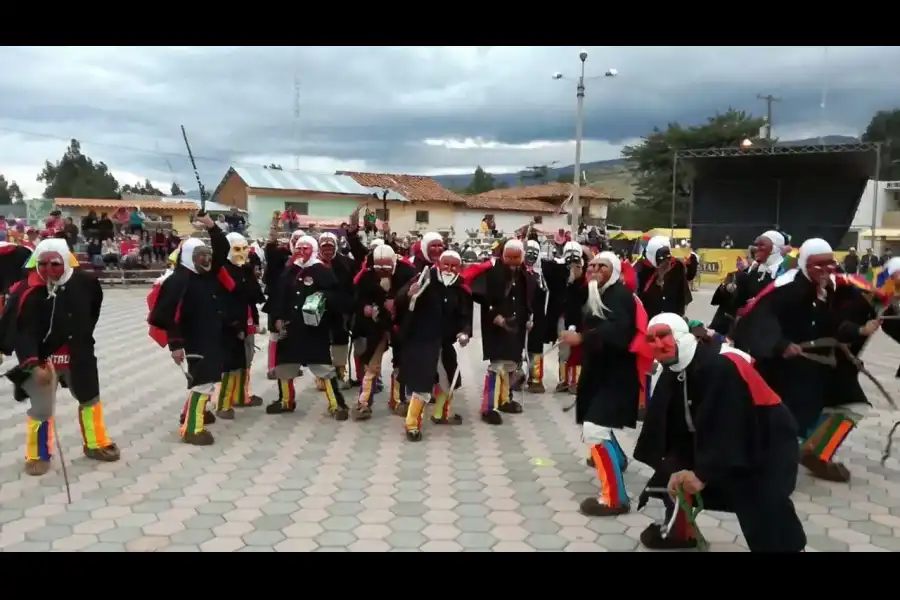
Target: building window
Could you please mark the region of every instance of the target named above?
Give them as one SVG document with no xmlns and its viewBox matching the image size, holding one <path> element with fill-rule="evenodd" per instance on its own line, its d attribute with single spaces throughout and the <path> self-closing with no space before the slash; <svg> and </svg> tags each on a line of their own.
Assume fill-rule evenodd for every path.
<svg viewBox="0 0 900 600">
<path fill-rule="evenodd" d="M 415 218 L 415 223 L 420 223 L 429 224 L 429 211 L 416 211 Z"/>
<path fill-rule="evenodd" d="M 533 217 L 533 222 L 536 224 L 542 224 L 543 220 L 542 216 L 538 215 Z"/>
<path fill-rule="evenodd" d="M 293 209 L 297 215 L 304 216 L 309 216 L 309 202 L 286 202 L 285 205 L 285 210 L 289 209 Z"/>
<path fill-rule="evenodd" d="M 586 219 L 586 218 L 590 217 L 590 206 L 588 205 L 583 205 L 585 206 L 581 206 L 581 213 L 582 219 Z"/>
<path fill-rule="evenodd" d="M 390 220 L 390 209 L 375 209 L 376 219 L 386 222 Z"/>
<path fill-rule="evenodd" d="M 566 220 L 567 225 L 571 225 L 572 223 L 572 215 L 567 213 Z"/>
</svg>

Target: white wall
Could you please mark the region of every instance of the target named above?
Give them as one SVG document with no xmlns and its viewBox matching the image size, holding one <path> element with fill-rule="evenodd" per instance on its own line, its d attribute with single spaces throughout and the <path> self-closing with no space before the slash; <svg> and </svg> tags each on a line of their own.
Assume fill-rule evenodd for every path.
<svg viewBox="0 0 900 600">
<path fill-rule="evenodd" d="M 542 216 L 542 222 L 539 227 L 544 230 L 555 230 L 561 228 L 569 228 L 566 219 L 566 214 L 556 215 L 548 213 L 532 213 L 517 211 L 504 211 L 464 208 L 456 208 L 454 218 L 454 226 L 457 237 L 465 236 L 465 231 L 473 229 L 478 230 L 485 214 L 493 214 L 498 231 L 508 234 L 519 228 L 528 225 L 534 216 Z"/>
<path fill-rule="evenodd" d="M 875 180 L 869 180 L 862 195 L 851 225 L 854 230 L 868 230 L 872 227 L 873 215 L 873 207 L 876 200 L 875 195 L 876 184 Z M 883 221 L 885 212 L 898 209 L 894 197 L 894 189 L 888 190 L 889 184 L 891 188 L 897 188 L 897 182 L 883 182 L 878 182 L 878 195 L 875 215 L 875 228 L 883 228 Z M 861 236 L 859 240 L 860 250 L 870 247 L 870 238 Z M 878 243 L 876 239 L 876 250 L 878 250 Z"/>
</svg>

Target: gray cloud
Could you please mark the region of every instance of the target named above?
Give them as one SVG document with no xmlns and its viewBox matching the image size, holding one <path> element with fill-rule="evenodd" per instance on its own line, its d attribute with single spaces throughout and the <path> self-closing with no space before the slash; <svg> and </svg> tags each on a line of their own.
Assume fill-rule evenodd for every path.
<svg viewBox="0 0 900 600">
<path fill-rule="evenodd" d="M 300 153 L 302 168 L 357 168 L 417 172 L 467 171 L 478 165 L 515 168 L 547 161 L 572 162 L 572 144 L 532 144 L 530 148 L 426 145 L 424 139 L 483 140 L 518 146 L 537 141 L 564 142 L 574 137 L 575 81 L 551 81 L 554 70 L 577 76 L 579 47 L 373 48 L 186 48 L 4 48 L 0 53 L 0 68 L 11 76 L 0 83 L 0 171 L 30 180 L 44 160 L 59 158 L 66 142 L 23 134 L 13 140 L 11 131 L 81 139 L 89 155 L 106 161 L 121 178 L 141 176 L 195 187 L 178 129 L 186 125 L 205 181 L 212 188 L 230 163 L 281 161 L 287 168 Z M 765 106 L 755 98 L 758 91 L 783 97 L 775 112 L 775 132 L 784 138 L 828 133 L 859 134 L 876 110 L 898 105 L 900 47 L 828 48 L 819 47 L 711 48 L 704 47 L 588 48 L 587 76 L 601 75 L 610 66 L 620 70 L 618 78 L 588 80 L 585 114 L 586 161 L 616 157 L 620 146 L 672 120 L 690 125 L 730 106 L 761 113 Z M 300 81 L 300 119 L 294 119 L 294 77 Z M 818 110 L 824 84 L 828 88 L 826 112 Z M 30 181 L 21 182 L 29 189 L 39 189 Z"/>
</svg>

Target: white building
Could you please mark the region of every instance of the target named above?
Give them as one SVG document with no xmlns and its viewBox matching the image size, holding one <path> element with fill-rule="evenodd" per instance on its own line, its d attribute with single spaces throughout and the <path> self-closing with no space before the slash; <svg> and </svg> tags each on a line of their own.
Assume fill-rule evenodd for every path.
<svg viewBox="0 0 900 600">
<path fill-rule="evenodd" d="M 882 253 L 885 248 L 890 247 L 896 250 L 900 249 L 900 181 L 881 181 L 869 180 L 860 200 L 858 207 L 851 225 L 851 231 L 857 233 L 858 237 L 857 247 L 861 250 L 872 247 L 872 236 L 871 232 L 874 219 L 875 225 L 875 240 L 874 248 L 877 253 Z"/>
</svg>

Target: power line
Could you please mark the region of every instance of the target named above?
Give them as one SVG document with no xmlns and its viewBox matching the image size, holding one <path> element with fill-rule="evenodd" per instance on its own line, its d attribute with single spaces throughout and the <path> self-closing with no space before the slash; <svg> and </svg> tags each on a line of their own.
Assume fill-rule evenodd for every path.
<svg viewBox="0 0 900 600">
<path fill-rule="evenodd" d="M 158 141 L 156 150 L 151 150 L 144 148 L 137 148 L 123 145 L 98 142 L 78 137 L 65 137 L 57 135 L 26 131 L 0 126 L 0 132 L 3 132 L 26 136 L 64 141 L 69 144 L 75 138 L 79 143 L 143 154 L 167 157 L 166 162 L 171 170 L 171 166 L 168 162 L 168 158 L 178 158 L 188 161 L 191 159 L 185 154 L 158 150 Z M 195 160 L 207 162 L 252 168 L 258 168 L 268 166 L 261 164 L 253 164 L 202 156 L 194 156 Z M 229 150 L 228 154 L 239 154 Z"/>
</svg>

